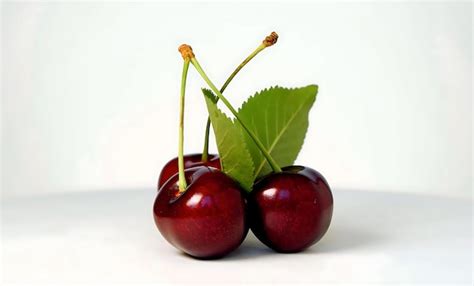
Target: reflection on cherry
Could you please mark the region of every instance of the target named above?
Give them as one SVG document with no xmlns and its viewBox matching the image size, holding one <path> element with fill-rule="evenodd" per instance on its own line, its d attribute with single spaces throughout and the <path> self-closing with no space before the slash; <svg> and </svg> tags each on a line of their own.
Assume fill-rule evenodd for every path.
<svg viewBox="0 0 474 286">
<path fill-rule="evenodd" d="M 184 168 L 186 169 L 194 167 L 203 166 L 207 166 L 216 168 L 220 170 L 221 168 L 219 156 L 214 154 L 208 154 L 208 160 L 205 162 L 202 161 L 202 153 L 196 153 L 194 154 L 183 155 L 184 161 Z M 162 169 L 160 173 L 157 187 L 158 191 L 162 185 L 163 186 L 166 181 L 173 176 L 178 173 L 178 157 L 176 157 L 166 163 Z"/>
</svg>

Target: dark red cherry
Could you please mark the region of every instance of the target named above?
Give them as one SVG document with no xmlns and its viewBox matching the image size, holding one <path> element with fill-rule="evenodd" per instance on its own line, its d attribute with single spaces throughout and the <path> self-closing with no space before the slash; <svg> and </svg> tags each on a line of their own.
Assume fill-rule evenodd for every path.
<svg viewBox="0 0 474 286">
<path fill-rule="evenodd" d="M 249 220 L 251 229 L 261 242 L 278 252 L 299 252 L 309 247 L 321 239 L 326 232 L 330 224 L 333 210 L 333 198 L 328 183 L 320 173 L 310 168 L 301 166 L 292 166 L 283 168 L 283 172 L 269 174 L 258 181 L 249 197 Z"/>
<path fill-rule="evenodd" d="M 153 209 L 155 222 L 159 230 L 166 240 L 178 249 L 194 257 L 206 259 L 222 257 L 234 250 L 242 243 L 248 231 L 246 220 L 246 202 L 242 190 L 232 179 L 217 169 L 203 166 L 184 170 L 188 185 L 186 191 L 179 195 L 178 180 L 178 175 L 171 177 L 162 187 L 156 198 Z"/>
<path fill-rule="evenodd" d="M 203 166 L 207 166 L 216 168 L 220 170 L 221 168 L 219 156 L 214 154 L 208 154 L 208 161 L 204 163 L 201 159 L 202 155 L 203 154 L 198 153 L 192 154 L 184 155 L 184 168 L 186 169 L 194 167 Z M 161 186 L 163 186 L 166 181 L 173 176 L 178 173 L 178 158 L 176 157 L 166 163 L 163 168 L 159 176 L 157 188 L 159 190 Z"/>
</svg>

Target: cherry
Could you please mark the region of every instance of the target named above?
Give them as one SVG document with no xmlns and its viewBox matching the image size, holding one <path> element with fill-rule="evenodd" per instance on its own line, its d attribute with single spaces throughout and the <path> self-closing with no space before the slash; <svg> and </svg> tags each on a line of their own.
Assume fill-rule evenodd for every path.
<svg viewBox="0 0 474 286">
<path fill-rule="evenodd" d="M 302 251 L 320 240 L 328 229 L 331 221 L 333 209 L 333 198 L 328 183 L 320 173 L 310 168 L 302 166 L 292 166 L 283 168 L 281 173 L 273 173 L 262 178 L 254 185 L 254 189 L 250 194 L 248 201 L 250 227 L 259 240 L 276 251 L 288 253 Z"/>
<path fill-rule="evenodd" d="M 184 168 L 186 169 L 199 166 L 207 166 L 216 168 L 220 170 L 221 168 L 219 156 L 214 154 L 208 154 L 208 160 L 205 162 L 202 161 L 202 154 L 198 153 L 192 154 L 184 155 Z M 162 185 L 163 186 L 166 181 L 174 175 L 178 173 L 178 157 L 176 157 L 166 163 L 162 169 L 159 178 L 157 187 L 158 191 Z"/>
<path fill-rule="evenodd" d="M 177 248 L 190 255 L 197 258 L 206 259 L 222 257 L 237 248 L 243 241 L 248 231 L 245 212 L 246 204 L 241 188 L 232 179 L 220 171 L 214 168 L 200 166 L 188 169 L 184 171 L 188 185 L 184 192 L 179 192 L 178 173 L 170 178 L 162 187 L 156 198 L 153 209 L 155 222 L 159 230 L 168 242 Z"/>
<path fill-rule="evenodd" d="M 155 224 L 163 236 L 169 243 L 191 256 L 204 259 L 221 257 L 231 252 L 241 244 L 248 232 L 249 228 L 247 224 L 246 203 L 242 190 L 237 183 L 221 171 L 220 160 L 217 155 L 206 156 L 208 152 L 210 123 L 209 118 L 206 127 L 206 132 L 203 156 L 199 154 L 183 155 L 184 135 L 184 119 L 186 80 L 189 67 L 191 62 L 199 72 L 203 72 L 194 57 L 194 53 L 189 45 L 183 44 L 178 49 L 183 58 L 183 68 L 181 80 L 178 147 L 178 157 L 168 162 L 161 171 L 158 183 L 158 193 L 153 208 Z M 251 55 L 244 60 L 230 76 L 221 89 L 222 92 L 243 66 L 262 50 L 276 43 L 278 37 L 277 33 L 271 33 Z M 224 97 L 217 91 L 219 99 Z M 229 105 L 228 100 L 223 100 L 225 104 Z M 216 87 L 212 84 L 214 92 Z M 207 82 L 211 81 L 206 76 Z M 275 162 L 271 161 L 272 167 Z"/>
</svg>

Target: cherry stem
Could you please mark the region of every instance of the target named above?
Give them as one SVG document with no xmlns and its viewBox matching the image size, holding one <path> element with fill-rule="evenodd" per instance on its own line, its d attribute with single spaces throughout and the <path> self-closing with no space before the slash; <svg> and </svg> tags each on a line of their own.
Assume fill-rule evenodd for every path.
<svg viewBox="0 0 474 286">
<path fill-rule="evenodd" d="M 236 68 L 228 78 L 221 88 L 219 93 L 223 93 L 227 87 L 234 78 L 245 65 L 249 62 L 258 54 L 263 50 L 268 47 L 273 45 L 277 42 L 278 38 L 278 33 L 273 32 L 267 36 L 257 48 Z M 204 144 L 201 161 L 204 162 L 208 162 L 209 148 L 210 127 L 211 123 L 209 116 L 206 124 L 205 135 L 205 139 Z"/>
<path fill-rule="evenodd" d="M 193 65 L 201 76 L 209 86 L 211 89 L 226 106 L 232 113 L 252 139 L 268 162 L 275 173 L 278 173 L 282 171 L 281 169 L 272 157 L 265 148 L 265 147 L 258 138 L 246 125 L 240 118 L 237 112 L 226 98 L 217 88 L 212 82 L 203 70 L 199 63 L 194 56 L 190 60 Z"/>
<path fill-rule="evenodd" d="M 267 47 L 267 46 L 262 43 L 262 44 L 257 47 L 257 49 L 250 54 L 232 73 L 228 78 L 222 87 L 221 87 L 220 91 L 222 94 L 233 79 L 244 66 L 249 62 L 259 53 Z M 206 163 L 208 159 L 209 149 L 210 125 L 211 123 L 210 118 L 208 117 L 206 125 L 205 136 L 204 146 L 201 160 Z"/>
<path fill-rule="evenodd" d="M 186 190 L 187 186 L 184 169 L 184 159 L 183 155 L 184 135 L 184 120 L 185 98 L 186 80 L 189 67 L 190 61 L 189 59 L 184 59 L 184 61 L 181 81 L 180 102 L 179 126 L 179 134 L 178 153 L 178 157 L 179 179 L 178 184 L 179 188 L 179 192 L 183 192 Z"/>
</svg>

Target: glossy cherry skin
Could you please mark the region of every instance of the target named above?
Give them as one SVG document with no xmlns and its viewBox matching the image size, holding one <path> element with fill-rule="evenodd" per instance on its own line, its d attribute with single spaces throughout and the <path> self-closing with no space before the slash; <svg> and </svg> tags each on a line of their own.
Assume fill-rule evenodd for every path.
<svg viewBox="0 0 474 286">
<path fill-rule="evenodd" d="M 269 247 L 279 252 L 289 253 L 301 251 L 309 247 L 321 239 L 328 229 L 331 221 L 333 209 L 333 198 L 329 185 L 323 176 L 311 168 L 300 166 L 283 167 L 283 172 L 270 174 L 262 178 L 254 185 L 254 189 L 250 194 L 248 201 L 250 227 L 259 240 Z"/>
<path fill-rule="evenodd" d="M 178 180 L 178 175 L 173 176 L 160 189 L 156 198 L 153 209 L 155 222 L 160 232 L 167 241 L 178 249 L 194 257 L 204 259 L 218 258 L 224 256 L 234 250 L 241 244 L 248 232 L 248 226 L 246 222 L 246 201 L 240 187 L 229 177 L 217 169 L 202 166 L 185 170 L 188 186 L 185 192 L 179 195 Z"/>
<path fill-rule="evenodd" d="M 192 154 L 184 155 L 184 168 L 186 169 L 194 167 L 203 166 L 207 166 L 219 169 L 220 170 L 221 168 L 219 156 L 214 154 L 209 154 L 207 163 L 202 161 L 202 154 L 198 153 Z M 159 178 L 157 187 L 158 191 L 162 185 L 163 186 L 166 181 L 173 176 L 178 173 L 178 158 L 176 157 L 166 163 L 162 169 Z"/>
</svg>

